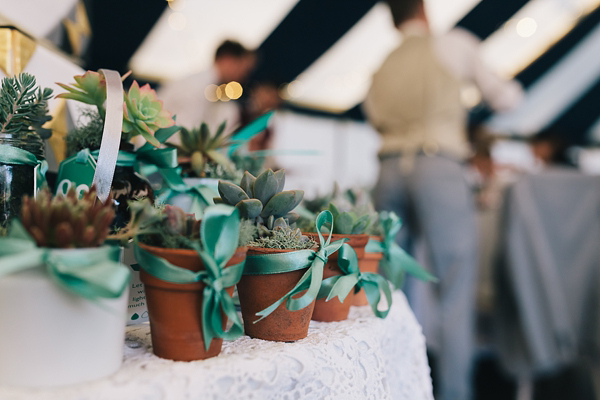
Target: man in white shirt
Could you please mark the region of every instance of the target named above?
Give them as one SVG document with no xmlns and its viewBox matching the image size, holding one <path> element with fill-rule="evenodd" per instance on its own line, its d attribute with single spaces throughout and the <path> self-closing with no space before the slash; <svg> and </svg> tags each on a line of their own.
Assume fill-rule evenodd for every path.
<svg viewBox="0 0 600 400">
<path fill-rule="evenodd" d="M 467 136 L 467 111 L 461 101 L 461 88 L 465 82 L 474 83 L 491 106 L 502 109 L 511 107 L 519 101 L 523 91 L 518 84 L 502 80 L 485 69 L 477 54 L 478 39 L 466 31 L 458 29 L 439 39 L 431 34 L 422 0 L 388 0 L 395 23 L 404 36 L 401 45 L 389 55 L 375 75 L 365 102 L 365 109 L 370 121 L 382 137 L 380 176 L 374 193 L 377 209 L 395 211 L 406 221 L 412 236 L 425 245 L 425 256 L 419 258 L 441 281 L 437 284 L 415 285 L 409 297 L 426 335 L 428 348 L 436 358 L 438 369 L 436 388 L 440 400 L 471 400 L 471 376 L 474 341 L 477 259 L 477 234 L 473 198 L 465 178 L 465 161 L 472 155 Z"/>
<path fill-rule="evenodd" d="M 227 132 L 231 132 L 239 123 L 240 117 L 239 108 L 235 102 L 223 97 L 225 101 L 218 99 L 216 95 L 217 86 L 231 82 L 243 83 L 253 68 L 255 61 L 254 53 L 237 42 L 226 40 L 216 49 L 214 65 L 209 69 L 178 80 L 167 83 L 159 89 L 158 96 L 164 103 L 165 108 L 177 116 L 176 123 L 189 129 L 198 126 L 205 121 L 213 132 L 223 121 L 227 121 Z"/>
</svg>

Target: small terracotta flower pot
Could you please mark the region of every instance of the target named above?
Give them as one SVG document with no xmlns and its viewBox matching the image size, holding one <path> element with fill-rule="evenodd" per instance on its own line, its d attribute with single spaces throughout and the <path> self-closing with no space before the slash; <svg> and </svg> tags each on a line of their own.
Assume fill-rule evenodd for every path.
<svg viewBox="0 0 600 400">
<path fill-rule="evenodd" d="M 253 323 L 259 319 L 256 313 L 265 309 L 274 303 L 295 287 L 308 268 L 283 273 L 264 275 L 243 275 L 238 285 L 238 292 L 243 318 L 245 334 L 251 337 L 265 340 L 289 342 L 306 338 L 314 307 L 315 301 L 305 308 L 297 311 L 289 311 L 284 302 L 271 314 L 259 322 Z M 295 250 L 287 250 L 256 248 L 251 247 L 248 251 L 248 255 L 257 254 L 273 254 L 291 252 Z M 306 292 L 302 292 L 296 297 L 300 297 Z"/>
<path fill-rule="evenodd" d="M 316 321 L 329 322 L 346 320 L 348 316 L 351 304 L 353 306 L 355 294 L 353 290 L 347 296 L 342 304 L 337 297 L 328 301 L 324 298 L 316 301 L 315 308 L 312 319 Z M 360 264 L 365 255 L 365 248 L 369 238 L 367 234 L 359 235 L 346 235 L 334 234 L 331 239 L 331 243 L 346 238 L 348 239 L 346 243 L 352 247 L 355 251 Z M 324 279 L 337 275 L 341 275 L 342 273 L 337 264 L 338 256 L 337 252 L 330 256 L 324 270 Z M 306 233 L 306 235 L 318 241 L 318 235 L 315 233 Z"/>
<path fill-rule="evenodd" d="M 191 361 L 205 359 L 216 356 L 220 353 L 223 339 L 214 338 L 206 352 L 202 332 L 202 306 L 204 283 L 179 284 L 167 282 L 150 275 L 141 268 L 140 276 L 145 288 L 151 331 L 151 336 L 154 354 L 162 358 L 178 361 Z M 168 249 L 140 244 L 143 249 L 155 255 L 163 258 L 176 266 L 197 272 L 206 269 L 196 251 L 187 249 Z M 247 248 L 238 248 L 226 267 L 241 263 L 246 257 Z M 228 287 L 227 292 L 231 297 L 235 287 Z M 227 323 L 227 319 L 223 313 L 223 330 Z"/>
</svg>

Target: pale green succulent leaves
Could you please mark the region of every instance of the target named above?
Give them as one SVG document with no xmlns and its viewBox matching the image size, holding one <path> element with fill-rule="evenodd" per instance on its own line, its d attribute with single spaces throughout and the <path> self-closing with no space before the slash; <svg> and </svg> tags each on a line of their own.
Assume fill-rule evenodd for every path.
<svg viewBox="0 0 600 400">
<path fill-rule="evenodd" d="M 336 206 L 331 202 L 328 208 L 332 214 L 334 219 L 333 229 L 333 233 L 338 234 L 350 235 L 351 234 L 364 234 L 367 230 L 371 222 L 371 218 L 370 215 L 363 215 L 359 217 L 353 212 L 348 212 L 346 211 L 340 212 Z"/>
<path fill-rule="evenodd" d="M 274 172 L 270 169 L 255 177 L 246 170 L 239 186 L 223 181 L 219 181 L 219 193 L 224 203 L 236 206 L 240 211 L 242 218 L 253 219 L 260 217 L 260 222 L 264 222 L 268 229 L 273 229 L 276 220 L 283 218 L 287 224 L 292 224 L 298 220 L 298 215 L 291 212 L 302 200 L 304 192 L 300 190 L 282 191 L 285 184 L 285 173 L 284 169 Z"/>
</svg>

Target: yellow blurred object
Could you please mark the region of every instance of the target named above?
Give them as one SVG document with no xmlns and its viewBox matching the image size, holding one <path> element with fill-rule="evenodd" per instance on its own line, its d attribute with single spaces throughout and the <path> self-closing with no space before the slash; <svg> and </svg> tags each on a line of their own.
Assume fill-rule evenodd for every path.
<svg viewBox="0 0 600 400">
<path fill-rule="evenodd" d="M 76 4 L 75 15 L 75 21 L 65 18 L 63 21 L 72 50 L 74 55 L 81 57 L 83 52 L 83 38 L 88 38 L 91 34 L 91 29 L 86 10 L 82 0 Z"/>
<path fill-rule="evenodd" d="M 20 31 L 13 27 L 0 27 L 0 68 L 8 76 L 16 75 L 20 73 L 24 70 L 36 49 L 36 42 L 31 38 Z"/>
<path fill-rule="evenodd" d="M 68 109 L 66 99 L 57 99 L 55 100 L 58 104 L 51 114 L 53 118 L 42 127 L 52 130 L 52 135 L 50 139 L 48 139 L 48 144 L 51 146 L 57 165 L 64 160 L 66 156 L 66 145 L 65 138 L 68 132 Z"/>
</svg>

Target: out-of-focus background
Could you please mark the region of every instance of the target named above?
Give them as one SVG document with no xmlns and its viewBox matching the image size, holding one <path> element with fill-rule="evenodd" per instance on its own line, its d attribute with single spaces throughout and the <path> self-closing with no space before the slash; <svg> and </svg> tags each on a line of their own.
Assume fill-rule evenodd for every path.
<svg viewBox="0 0 600 400">
<path fill-rule="evenodd" d="M 469 134 L 474 153 L 468 178 L 477 197 L 479 260 L 477 291 L 478 345 L 473 382 L 476 399 L 576 398 L 572 389 L 595 383 L 581 368 L 580 353 L 593 354 L 598 337 L 584 337 L 596 303 L 587 296 L 596 291 L 596 272 L 574 272 L 568 268 L 600 264 L 592 250 L 598 233 L 600 189 L 594 176 L 600 175 L 600 0 L 425 0 L 431 31 L 440 37 L 457 28 L 471 33 L 477 57 L 486 69 L 503 80 L 513 79 L 523 87 L 522 98 L 503 111 L 493 111 L 476 85 L 465 83 L 460 90 L 460 103 L 469 110 Z M 125 86 L 134 79 L 158 89 L 159 98 L 171 82 L 215 69 L 215 51 L 226 40 L 234 40 L 253 53 L 252 62 L 239 78 L 201 85 L 199 97 L 232 115 L 231 129 L 268 110 L 276 110 L 266 137 L 256 148 L 269 154 L 268 165 L 286 168 L 287 186 L 305 190 L 307 198 L 330 193 L 335 181 L 342 188 L 372 189 L 378 179 L 381 138 L 365 117 L 363 104 L 373 76 L 391 51 L 402 43 L 404 35 L 395 28 L 387 4 L 373 0 L 0 0 L 0 74 L 13 74 L 15 56 L 20 68 L 35 75 L 41 85 L 62 91 L 54 82 L 71 82 L 74 75 L 103 68 L 132 73 Z M 56 100 L 50 105 L 55 121 L 48 159 L 55 167 L 64 157 L 64 135 L 76 122 L 81 111 L 76 104 Z M 534 363 L 521 362 L 518 343 L 503 344 L 513 353 L 505 353 L 495 337 L 512 330 L 511 318 L 524 326 L 519 337 L 534 349 L 523 357 Z M 500 311 L 494 306 L 505 290 L 513 295 L 509 308 Z M 566 328 L 548 313 L 558 310 L 573 317 Z M 549 338 L 537 330 L 547 322 L 549 331 L 565 329 L 565 336 Z M 499 279 L 496 264 L 504 257 L 512 267 Z M 570 167 L 568 172 L 539 173 L 555 163 Z M 546 177 L 544 182 L 522 180 L 534 174 Z M 508 319 L 497 318 L 500 312 L 508 312 Z M 571 388 L 567 395 L 560 394 L 563 387 Z M 424 321 L 417 304 L 414 311 Z M 575 275 L 579 278 L 560 285 Z M 560 286 L 563 294 L 551 290 Z"/>
</svg>

